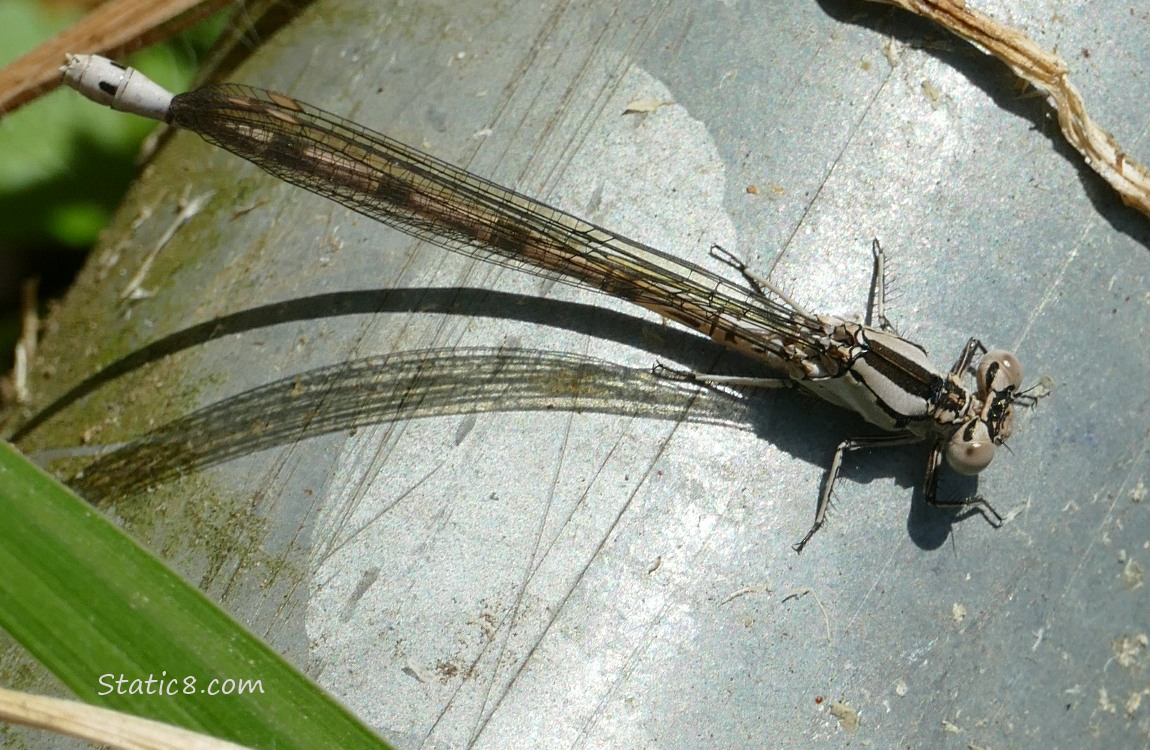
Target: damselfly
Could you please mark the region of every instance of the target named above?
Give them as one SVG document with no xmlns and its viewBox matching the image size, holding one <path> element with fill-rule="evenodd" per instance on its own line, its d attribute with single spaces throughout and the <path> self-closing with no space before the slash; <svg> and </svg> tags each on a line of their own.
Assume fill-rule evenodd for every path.
<svg viewBox="0 0 1150 750">
<path fill-rule="evenodd" d="M 68 84 L 95 101 L 190 130 L 288 182 L 331 199 L 369 217 L 441 247 L 625 299 L 697 331 L 734 350 L 757 358 L 782 377 L 775 379 L 720 378 L 662 370 L 679 378 L 757 386 L 796 385 L 834 404 L 855 411 L 886 434 L 845 440 L 837 446 L 821 491 L 813 526 L 794 547 L 799 552 L 823 524 L 844 454 L 855 449 L 933 441 L 924 477 L 927 503 L 977 509 L 994 526 L 1004 519 L 980 495 L 944 502 L 936 496 L 943 457 L 956 472 L 973 476 L 987 467 L 1012 430 L 1014 405 L 1021 399 L 1022 367 L 1012 352 L 989 350 L 972 337 L 950 370 L 936 368 L 923 348 L 898 335 L 884 315 L 882 253 L 875 242 L 874 309 L 865 323 L 809 312 L 769 282 L 759 279 L 719 247 L 712 254 L 743 274 L 745 286 L 499 185 L 358 125 L 278 93 L 232 84 L 212 85 L 174 96 L 138 72 L 98 56 L 70 55 L 62 71 Z"/>
</svg>

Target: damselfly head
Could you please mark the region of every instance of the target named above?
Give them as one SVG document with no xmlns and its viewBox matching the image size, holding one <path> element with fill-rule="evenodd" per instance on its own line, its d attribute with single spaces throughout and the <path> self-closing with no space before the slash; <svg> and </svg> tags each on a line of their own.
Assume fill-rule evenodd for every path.
<svg viewBox="0 0 1150 750">
<path fill-rule="evenodd" d="M 952 436 L 946 448 L 947 463 L 957 472 L 966 475 L 977 475 L 993 461 L 996 446 L 1002 444 L 1012 432 L 1014 396 L 1021 386 L 1023 376 L 1022 365 L 1013 353 L 996 349 L 984 355 L 978 365 L 975 375 L 981 407 L 976 416 L 963 423 Z"/>
</svg>

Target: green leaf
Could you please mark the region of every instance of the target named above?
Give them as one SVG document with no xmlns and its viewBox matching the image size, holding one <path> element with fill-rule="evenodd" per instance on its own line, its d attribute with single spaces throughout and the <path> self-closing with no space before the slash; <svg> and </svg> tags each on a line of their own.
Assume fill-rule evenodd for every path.
<svg viewBox="0 0 1150 750">
<path fill-rule="evenodd" d="M 96 511 L 18 453 L 9 443 L 0 444 L 0 625 L 84 701 L 200 731 L 246 745 L 265 748 L 388 747 L 381 740 L 300 673 Z M 212 687 L 229 687 L 236 680 L 232 694 L 211 694 Z M 251 692 L 238 690 L 240 680 L 247 680 Z"/>
</svg>

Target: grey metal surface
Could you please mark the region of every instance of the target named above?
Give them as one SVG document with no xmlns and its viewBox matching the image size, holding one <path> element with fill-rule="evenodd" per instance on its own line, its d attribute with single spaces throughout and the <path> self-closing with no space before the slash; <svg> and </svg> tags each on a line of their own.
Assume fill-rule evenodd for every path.
<svg viewBox="0 0 1150 750">
<path fill-rule="evenodd" d="M 1059 139 L 1042 100 L 1022 94 L 1004 68 L 930 25 L 869 2 L 812 3 L 316 4 L 230 78 L 288 92 L 660 248 L 705 263 L 707 246 L 721 242 L 816 311 L 860 313 L 866 301 L 870 238 L 880 237 L 892 260 L 894 323 L 948 366 L 969 335 L 1018 353 L 1031 379 L 1054 378 L 1053 394 L 1019 417 L 1014 440 L 976 484 L 1012 520 L 1000 530 L 921 507 L 922 449 L 864 454 L 849 461 L 829 523 L 800 558 L 789 549 L 810 525 L 820 480 L 834 444 L 868 426 L 795 392 L 697 398 L 641 375 L 655 358 L 731 372 L 744 364 L 630 306 L 423 247 L 180 135 L 154 165 L 174 186 L 218 190 L 207 211 L 181 230 L 171 252 L 183 259 L 160 297 L 136 305 L 119 333 L 137 348 L 215 318 L 234 328 L 178 351 L 186 383 L 204 411 L 168 434 L 212 436 L 200 462 L 218 491 L 249 503 L 259 527 L 212 561 L 169 549 L 189 574 L 400 747 L 827 747 L 859 742 L 878 747 L 1130 747 L 1150 745 L 1145 568 L 1149 563 L 1147 329 L 1148 220 L 1125 209 Z M 982 6 L 1063 52 L 1096 118 L 1144 160 L 1149 81 L 1140 73 L 1150 20 L 1124 5 L 1029 1 Z M 122 509 L 128 474 L 164 489 L 181 483 L 132 456 L 89 482 Z M 488 389 L 466 390 L 467 358 L 446 360 L 442 349 L 509 366 L 491 368 Z M 392 382 L 399 356 L 426 363 L 416 381 Z M 853 736 L 830 706 L 859 712 Z M 538 353 L 590 358 L 580 371 Z M 647 114 L 623 114 L 636 99 L 660 103 Z M 412 396 L 398 407 L 384 396 L 410 385 Z M 974 485 L 954 480 L 944 487 L 955 495 Z"/>
</svg>

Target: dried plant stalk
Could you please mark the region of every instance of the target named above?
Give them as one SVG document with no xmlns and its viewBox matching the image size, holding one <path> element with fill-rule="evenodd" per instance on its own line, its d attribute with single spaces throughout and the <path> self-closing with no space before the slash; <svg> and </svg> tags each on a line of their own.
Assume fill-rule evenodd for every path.
<svg viewBox="0 0 1150 750">
<path fill-rule="evenodd" d="M 1057 113 L 1061 130 L 1071 145 L 1083 155 L 1089 165 L 1113 186 L 1125 203 L 1150 217 L 1150 174 L 1144 166 L 1128 156 L 1110 134 L 1098 126 L 1088 115 L 1081 97 L 1068 78 L 1067 65 L 1061 58 L 1044 50 L 1019 31 L 1001 24 L 967 5 L 961 0 L 871 0 L 897 6 L 929 19 L 988 52 L 1009 66 L 1015 74 L 1049 96 Z"/>
</svg>

